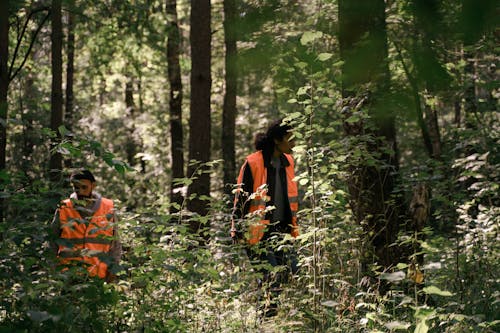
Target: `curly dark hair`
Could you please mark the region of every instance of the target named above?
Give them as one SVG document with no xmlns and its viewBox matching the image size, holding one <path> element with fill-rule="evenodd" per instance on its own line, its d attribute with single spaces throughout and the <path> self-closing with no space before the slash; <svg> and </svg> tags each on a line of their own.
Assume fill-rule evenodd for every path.
<svg viewBox="0 0 500 333">
<path fill-rule="evenodd" d="M 266 132 L 267 133 L 258 133 L 255 138 L 254 144 L 256 150 L 261 150 L 267 152 L 273 151 L 275 143 L 274 142 L 275 139 L 279 141 L 283 140 L 283 138 L 286 134 L 292 130 L 292 127 L 288 124 L 283 122 L 283 119 L 278 119 L 270 124 Z"/>
</svg>

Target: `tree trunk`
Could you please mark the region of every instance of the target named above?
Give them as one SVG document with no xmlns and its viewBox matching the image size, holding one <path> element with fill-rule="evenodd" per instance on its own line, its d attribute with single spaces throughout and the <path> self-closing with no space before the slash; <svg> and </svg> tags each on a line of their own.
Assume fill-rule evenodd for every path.
<svg viewBox="0 0 500 333">
<path fill-rule="evenodd" d="M 137 85 L 138 97 L 139 101 L 138 114 L 140 115 L 144 114 L 144 105 L 143 98 L 142 83 L 142 79 L 140 74 L 138 80 Z M 138 162 L 139 162 L 140 166 L 140 171 L 143 176 L 146 172 L 146 159 L 145 159 L 141 157 Z M 142 152 L 144 151 L 144 147 L 142 138 L 138 135 L 138 141 L 137 143 L 139 151 Z"/>
<path fill-rule="evenodd" d="M 68 130 L 72 130 L 74 118 L 74 93 L 73 89 L 74 75 L 74 62 L 75 40 L 74 28 L 75 24 L 74 20 L 74 16 L 72 12 L 68 12 L 67 17 L 68 21 L 68 25 L 67 30 L 68 30 L 67 43 L 67 56 L 66 79 L 66 98 L 65 121 L 66 127 Z"/>
<path fill-rule="evenodd" d="M 0 172 L 2 173 L 6 172 L 6 150 L 8 103 L 7 99 L 9 82 L 8 65 L 9 25 L 9 5 L 8 1 L 0 1 Z M 3 222 L 5 203 L 3 198 L 0 198 L 0 223 Z M 4 190 L 3 180 L 0 184 L 0 192 Z"/>
<path fill-rule="evenodd" d="M 366 127 L 361 121 L 353 122 L 352 118 L 344 123 L 345 133 L 349 136 L 356 137 L 363 134 L 371 134 L 373 139 L 366 143 L 368 152 L 372 153 L 371 157 L 377 159 L 374 166 L 370 157 L 352 168 L 352 180 L 350 184 L 351 205 L 356 218 L 363 228 L 367 251 L 363 260 L 363 270 L 367 273 L 367 265 L 376 262 L 386 268 L 398 263 L 399 255 L 396 247 L 389 246 L 396 240 L 398 229 L 397 206 L 392 199 L 392 195 L 395 184 L 395 174 L 398 170 L 395 123 L 394 116 L 384 96 L 389 90 L 389 72 L 387 62 L 387 49 L 385 15 L 385 4 L 383 0 L 339 0 L 339 36 L 341 57 L 344 62 L 342 70 L 342 96 L 351 103 L 349 107 L 343 109 L 350 111 L 354 108 L 366 109 L 373 122 L 373 127 Z M 352 112 L 346 112 L 346 117 L 351 116 Z M 366 83 L 370 83 L 369 89 Z"/>
<path fill-rule="evenodd" d="M 135 137 L 135 105 L 133 97 L 133 80 L 129 77 L 126 82 L 125 87 L 125 94 L 126 116 L 128 120 L 127 125 L 129 132 L 126 144 L 126 149 L 127 163 L 131 166 L 136 166 L 136 158 L 137 150 Z"/>
<path fill-rule="evenodd" d="M 68 10 L 67 17 L 68 21 L 67 30 L 67 56 L 66 79 L 66 102 L 65 115 L 64 119 L 66 128 L 71 132 L 73 128 L 74 116 L 74 93 L 73 89 L 74 67 L 74 52 L 75 46 L 74 23 L 74 16 L 72 12 Z M 70 158 L 65 160 L 65 164 L 67 167 L 71 167 L 72 163 Z"/>
<path fill-rule="evenodd" d="M 237 10 L 235 0 L 224 0 L 224 21 L 225 43 L 226 54 L 225 55 L 225 79 L 226 89 L 224 99 L 222 125 L 222 156 L 224 161 L 223 170 L 223 178 L 225 187 L 225 193 L 231 196 L 232 190 L 230 184 L 235 184 L 236 173 L 235 150 L 235 120 L 236 116 L 237 78 L 237 45 L 236 26 Z"/>
<path fill-rule="evenodd" d="M 63 37 L 62 30 L 62 19 L 61 0 L 52 0 L 52 22 L 51 45 L 52 86 L 51 87 L 51 129 L 57 133 L 57 137 L 51 141 L 51 149 L 54 149 L 60 141 L 59 127 L 63 124 L 63 104 L 62 81 L 62 41 Z M 62 156 L 60 153 L 53 151 L 50 158 L 49 169 L 50 167 L 50 178 L 53 182 L 57 182 L 61 180 L 62 170 Z"/>
<path fill-rule="evenodd" d="M 171 212 L 177 212 L 180 208 L 183 201 L 183 197 L 180 189 L 176 189 L 175 179 L 184 178 L 184 160 L 182 114 L 182 104 L 183 96 L 179 55 L 180 36 L 177 15 L 176 0 L 166 0 L 166 9 L 168 29 L 167 54 L 168 70 L 168 77 L 170 85 L 170 101 L 169 99 L 170 115 L 172 178 L 170 192 Z"/>
<path fill-rule="evenodd" d="M 464 82 L 465 86 L 464 93 L 464 115 L 465 127 L 471 129 L 477 129 L 477 110 L 476 83 L 475 60 L 475 56 L 472 52 L 468 51 L 464 51 L 464 59 L 466 63 L 464 70 Z"/>
<path fill-rule="evenodd" d="M 432 146 L 432 150 L 431 157 L 435 159 L 440 159 L 442 151 L 441 146 L 441 141 L 439 128 L 437 111 L 435 106 L 426 105 L 425 108 L 426 119 L 427 127 L 429 131 L 429 136 Z"/>
<path fill-rule="evenodd" d="M 454 123 L 457 128 L 459 128 L 461 125 L 461 105 L 460 100 L 456 97 L 455 96 L 454 107 Z"/>
<path fill-rule="evenodd" d="M 30 69 L 26 74 L 26 78 L 24 84 L 22 101 L 23 105 L 20 111 L 23 125 L 23 154 L 22 169 L 25 174 L 28 175 L 32 169 L 33 163 L 37 163 L 31 158 L 34 151 L 36 136 L 34 132 L 34 122 L 38 115 L 37 111 L 38 99 L 37 88 L 35 84 L 35 73 Z M 35 64 L 39 57 L 39 53 L 37 50 L 33 50 L 31 57 Z"/>
<path fill-rule="evenodd" d="M 203 216 L 208 212 L 208 203 L 206 199 L 210 194 L 210 175 L 203 171 L 207 168 L 203 164 L 208 162 L 210 158 L 211 142 L 210 104 L 211 84 L 211 11 L 210 0 L 198 0 L 191 3 L 190 33 L 191 49 L 191 96 L 189 130 L 189 160 L 201 163 L 201 165 L 190 164 L 187 175 L 196 177 L 188 190 L 189 201 L 188 206 L 189 210 Z M 193 232 L 198 232 L 201 226 L 199 220 L 193 219 L 190 224 Z"/>
<path fill-rule="evenodd" d="M 436 37 L 438 32 L 436 24 L 442 19 L 439 10 L 439 6 L 436 1 L 424 2 L 414 1 L 411 5 L 413 13 L 414 28 L 413 45 L 413 56 L 415 71 L 419 81 L 423 81 L 423 86 L 428 99 L 434 98 L 438 99 L 438 93 L 443 90 L 445 86 L 446 76 L 441 71 L 441 65 L 435 52 L 433 46 L 433 41 Z M 426 101 L 424 107 L 425 123 L 420 124 L 425 128 L 425 133 L 423 130 L 423 138 L 430 157 L 436 159 L 441 158 L 441 143 L 436 105 L 431 105 Z M 420 94 L 419 90 L 416 94 Z"/>
</svg>

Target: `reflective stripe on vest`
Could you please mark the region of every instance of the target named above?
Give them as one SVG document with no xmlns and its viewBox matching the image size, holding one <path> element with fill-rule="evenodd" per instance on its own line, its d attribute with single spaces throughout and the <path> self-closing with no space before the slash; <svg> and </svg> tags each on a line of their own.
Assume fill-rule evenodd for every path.
<svg viewBox="0 0 500 333">
<path fill-rule="evenodd" d="M 70 198 L 63 201 L 59 211 L 61 234 L 58 254 L 62 263 L 67 263 L 73 260 L 82 261 L 88 264 L 88 270 L 91 276 L 97 276 L 101 278 L 105 278 L 107 273 L 107 265 L 98 258 L 99 255 L 110 251 L 113 234 L 113 228 L 110 223 L 113 215 L 113 201 L 105 198 L 101 198 L 100 205 L 93 215 L 87 219 L 82 218 L 78 211 L 74 209 Z"/>
<path fill-rule="evenodd" d="M 249 211 L 249 215 L 256 215 L 260 217 L 259 221 L 250 225 L 249 230 L 249 236 L 248 243 L 253 245 L 259 242 L 264 235 L 265 227 L 271 222 L 265 219 L 266 211 L 266 202 L 269 201 L 267 195 L 267 190 L 264 186 L 267 182 L 267 170 L 264 165 L 264 160 L 262 151 L 258 151 L 248 156 L 245 163 L 240 170 L 238 178 L 238 184 L 242 184 L 243 180 L 245 167 L 247 163 L 250 167 L 253 179 L 253 192 L 252 196 L 254 196 L 250 202 Z M 292 215 L 291 228 L 291 235 L 296 238 L 299 234 L 297 222 L 298 200 L 298 190 L 296 182 L 293 179 L 295 178 L 294 171 L 294 164 L 293 157 L 288 154 L 284 154 L 289 162 L 289 166 L 285 167 L 287 183 L 287 193 Z"/>
</svg>

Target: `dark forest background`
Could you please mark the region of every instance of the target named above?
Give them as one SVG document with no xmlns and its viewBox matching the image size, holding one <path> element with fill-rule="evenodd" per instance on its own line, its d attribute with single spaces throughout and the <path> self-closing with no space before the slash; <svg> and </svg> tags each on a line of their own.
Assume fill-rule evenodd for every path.
<svg viewBox="0 0 500 333">
<path fill-rule="evenodd" d="M 499 328 L 499 223 L 498 2 L 491 0 L 325 0 L 303 1 L 199 0 L 0 1 L 0 332 L 496 332 Z M 273 320 L 259 320 L 258 272 L 253 270 L 241 245 L 232 243 L 229 234 L 233 190 L 237 172 L 246 155 L 252 152 L 254 135 L 280 116 L 294 125 L 296 172 L 301 196 L 299 218 L 302 234 L 292 243 L 299 255 L 300 271 L 280 295 L 280 311 Z M 70 194 L 69 171 L 82 167 L 92 169 L 98 181 L 98 192 L 117 201 L 124 255 L 115 285 L 89 279 L 72 270 L 59 271 L 51 245 L 50 223 L 59 201 Z"/>
</svg>

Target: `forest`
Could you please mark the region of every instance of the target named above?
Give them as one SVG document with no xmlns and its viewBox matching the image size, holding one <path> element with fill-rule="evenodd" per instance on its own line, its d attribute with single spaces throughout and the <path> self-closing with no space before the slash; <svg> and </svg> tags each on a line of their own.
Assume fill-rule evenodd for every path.
<svg viewBox="0 0 500 333">
<path fill-rule="evenodd" d="M 499 137 L 499 2 L 492 0 L 191 0 L 1 0 L 0 9 L 0 332 L 453 332 L 500 332 Z M 281 287 L 276 315 L 267 318 L 260 309 L 269 301 L 258 264 L 249 260 L 246 242 L 234 241 L 230 234 L 238 174 L 247 156 L 254 152 L 254 137 L 280 118 L 293 128 L 295 176 L 298 192 L 297 221 L 300 233 L 268 246 L 296 252 L 298 270 Z M 72 192 L 69 174 L 80 167 L 93 171 L 97 191 L 114 202 L 122 251 L 120 264 L 108 266 L 117 279 L 112 282 L 84 274 L 79 266 L 61 270 L 52 244 L 57 240 L 52 228 L 55 210 Z M 273 275 L 286 269 L 280 265 L 267 267 Z M 245 229 L 251 218 L 247 216 L 240 221 Z"/>
</svg>

